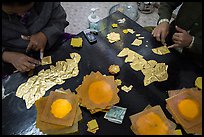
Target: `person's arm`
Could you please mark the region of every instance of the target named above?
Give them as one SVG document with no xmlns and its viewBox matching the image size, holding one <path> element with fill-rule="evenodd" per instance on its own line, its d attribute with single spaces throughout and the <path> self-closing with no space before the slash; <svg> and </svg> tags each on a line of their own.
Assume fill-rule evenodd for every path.
<svg viewBox="0 0 204 137">
<path fill-rule="evenodd" d="M 161 2 L 158 10 L 159 17 L 158 24 L 162 22 L 159 21 L 164 20 L 162 21 L 169 20 L 166 22 L 170 21 L 173 11 L 180 5 L 183 3 L 181 2 Z"/>
<path fill-rule="evenodd" d="M 154 29 L 152 32 L 153 37 L 155 37 L 157 41 L 161 41 L 164 45 L 165 44 L 165 40 L 169 32 L 170 25 L 169 22 L 171 18 L 172 14 L 172 13 L 178 6 L 182 4 L 182 2 L 161 2 L 159 8 L 158 12 L 159 16 L 159 19 L 157 23 L 158 24 Z"/>
<path fill-rule="evenodd" d="M 65 27 L 69 24 L 66 20 L 66 14 L 63 8 L 60 4 L 60 2 L 54 2 L 53 4 L 52 13 L 51 17 L 48 23 L 45 28 L 43 28 L 41 32 L 44 33 L 48 40 L 48 45 L 47 43 L 46 49 L 50 49 L 49 48 L 54 45 L 57 40 L 64 32 Z"/>
</svg>

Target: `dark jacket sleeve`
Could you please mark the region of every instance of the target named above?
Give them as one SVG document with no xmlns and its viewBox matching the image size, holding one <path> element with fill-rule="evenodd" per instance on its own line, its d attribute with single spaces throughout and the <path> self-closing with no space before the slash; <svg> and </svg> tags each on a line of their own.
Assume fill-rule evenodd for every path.
<svg viewBox="0 0 204 137">
<path fill-rule="evenodd" d="M 191 48 L 189 49 L 190 51 L 191 52 L 200 56 L 202 56 L 202 31 L 200 31 L 193 37 L 195 37 L 194 42 Z"/>
<path fill-rule="evenodd" d="M 43 32 L 46 36 L 48 38 L 48 42 L 46 48 L 47 49 L 51 48 L 50 47 L 54 45 L 57 40 L 64 32 L 65 27 L 69 24 L 66 20 L 66 15 L 65 11 L 61 5 L 60 6 L 60 2 L 54 2 L 53 5 L 52 10 L 52 14 L 50 19 L 48 23 L 45 28 L 43 28 L 41 32 Z"/>
<path fill-rule="evenodd" d="M 169 19 L 170 22 L 170 20 L 173 12 L 180 4 L 181 6 L 182 2 L 161 2 L 158 10 L 159 18 L 158 22 L 162 19 Z"/>
</svg>

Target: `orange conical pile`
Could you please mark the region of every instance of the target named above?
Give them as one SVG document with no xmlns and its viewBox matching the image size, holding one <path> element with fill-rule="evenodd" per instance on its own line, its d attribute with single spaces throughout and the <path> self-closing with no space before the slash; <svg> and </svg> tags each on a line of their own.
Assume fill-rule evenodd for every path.
<svg viewBox="0 0 204 137">
<path fill-rule="evenodd" d="M 130 116 L 131 123 L 132 123 L 131 127 L 130 127 L 133 132 L 137 135 L 174 135 L 175 133 L 176 124 L 173 123 L 173 122 L 166 118 L 166 117 L 163 111 L 159 105 L 153 107 L 149 107 L 143 110 L 143 111 L 136 114 Z"/>
<path fill-rule="evenodd" d="M 105 111 L 105 112 L 110 109 L 110 107 L 119 102 L 119 97 L 117 93 L 118 93 L 117 83 L 115 81 L 113 76 L 104 76 L 99 72 L 91 72 L 91 74 L 85 76 L 82 83 L 76 90 L 77 94 L 79 97 L 81 105 L 87 108 L 92 114 L 101 111 Z"/>
<path fill-rule="evenodd" d="M 40 98 L 40 99 L 36 101 L 35 106 L 36 104 L 37 114 L 36 123 L 36 127 L 40 129 L 40 131 L 46 134 L 66 134 L 73 133 L 78 131 L 78 123 L 82 118 L 82 113 L 78 104 L 79 100 L 79 99 L 75 93 L 71 92 L 68 88 L 66 91 L 62 90 L 51 91 L 49 96 Z"/>
<path fill-rule="evenodd" d="M 194 134 L 202 134 L 202 91 L 201 91 L 196 88 L 188 88 L 190 89 L 172 90 L 168 91 L 169 97 L 170 98 L 166 99 L 167 104 L 166 105 L 167 110 L 172 114 L 172 116 L 176 122 L 182 126 L 187 133 Z"/>
</svg>

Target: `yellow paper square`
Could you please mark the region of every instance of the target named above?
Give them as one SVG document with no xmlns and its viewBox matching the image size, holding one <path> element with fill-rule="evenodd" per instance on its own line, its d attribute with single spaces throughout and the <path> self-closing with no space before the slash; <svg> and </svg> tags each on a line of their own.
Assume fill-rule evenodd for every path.
<svg viewBox="0 0 204 137">
<path fill-rule="evenodd" d="M 98 125 L 96 120 L 94 119 L 90 121 L 89 120 L 88 124 L 87 124 L 89 129 L 92 130 L 98 128 Z"/>
<path fill-rule="evenodd" d="M 82 42 L 83 42 L 82 38 L 72 38 L 71 41 L 71 46 L 76 47 L 82 47 Z"/>
</svg>

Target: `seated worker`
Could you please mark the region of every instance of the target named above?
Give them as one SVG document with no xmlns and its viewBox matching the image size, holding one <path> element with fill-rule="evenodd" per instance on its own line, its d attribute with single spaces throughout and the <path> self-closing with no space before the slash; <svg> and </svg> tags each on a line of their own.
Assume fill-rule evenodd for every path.
<svg viewBox="0 0 204 137">
<path fill-rule="evenodd" d="M 38 2 L 22 1 L 17 2 L 2 2 L 2 64 L 3 74 L 10 74 L 14 71 L 17 70 L 21 72 L 25 72 L 35 68 L 40 62 L 38 57 L 38 59 L 28 55 L 33 52 L 34 53 L 44 52 L 54 46 L 57 41 L 63 36 L 65 27 L 70 24 L 66 21 L 66 14 L 64 10 L 60 4 L 60 2 Z"/>
<path fill-rule="evenodd" d="M 161 2 L 160 5 L 158 12 L 159 15 L 158 26 L 156 26 L 152 32 L 153 38 L 154 36 L 157 40 L 163 42 L 161 43 L 166 43 L 169 48 L 180 48 L 182 53 L 183 54 L 188 56 L 185 57 L 191 57 L 189 58 L 194 60 L 193 61 L 200 66 L 202 66 L 202 3 L 200 2 Z M 173 10 L 174 11 L 179 5 L 181 5 L 176 18 L 170 24 L 169 22 L 171 18 Z"/>
</svg>

